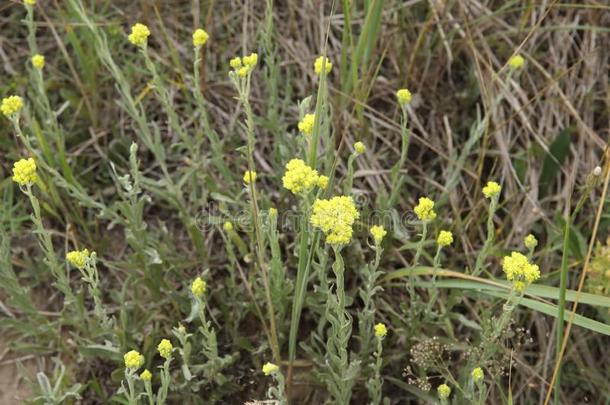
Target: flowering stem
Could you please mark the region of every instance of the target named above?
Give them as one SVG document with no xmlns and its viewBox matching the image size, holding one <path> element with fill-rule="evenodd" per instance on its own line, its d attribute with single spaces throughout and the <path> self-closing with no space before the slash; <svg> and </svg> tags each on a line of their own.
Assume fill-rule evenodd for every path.
<svg viewBox="0 0 610 405">
<path fill-rule="evenodd" d="M 439 244 L 433 262 L 432 285 L 429 301 L 427 305 L 427 309 L 426 312 L 430 313 L 431 309 L 432 310 L 438 296 L 438 289 L 436 286 L 436 280 L 438 272 L 438 269 L 440 265 L 440 255 L 442 248 Z"/>
<path fill-rule="evenodd" d="M 403 166 L 406 160 L 409 144 L 410 136 L 410 132 L 407 125 L 408 123 L 408 114 L 406 105 L 401 104 L 402 119 L 401 120 L 401 153 L 399 161 L 394 166 L 391 171 L 391 193 L 388 202 L 388 209 L 394 206 L 399 195 L 401 187 L 403 183 L 403 178 L 400 174 L 400 170 Z"/>
<path fill-rule="evenodd" d="M 263 255 L 264 250 L 259 211 L 256 194 L 255 181 L 250 181 L 249 184 L 252 221 L 254 226 L 255 242 L 255 249 L 259 268 L 261 272 L 264 287 L 270 325 L 269 329 L 271 337 L 270 345 L 273 353 L 274 361 L 279 364 L 281 360 L 274 309 L 271 294 L 266 266 Z M 246 79 L 244 87 L 238 86 L 240 100 L 245 109 L 246 117 L 247 141 L 247 157 L 248 169 L 252 174 L 255 170 L 253 149 L 255 144 L 254 123 L 254 117 L 248 96 L 250 88 L 250 74 Z M 238 80 L 238 83 L 243 84 L 243 81 Z"/>
<path fill-rule="evenodd" d="M 156 401 L 157 405 L 161 405 L 165 404 L 171 380 L 169 369 L 172 359 L 171 353 L 165 361 L 161 369 L 160 378 L 161 376 L 161 386 L 158 391 Z"/>
<path fill-rule="evenodd" d="M 201 127 L 209 139 L 212 151 L 212 160 L 217 168 L 226 179 L 232 179 L 231 173 L 226 164 L 223 158 L 222 147 L 217 133 L 212 128 L 210 124 L 205 102 L 201 89 L 200 78 L 200 68 L 202 59 L 200 56 L 200 47 L 194 47 L 195 57 L 193 68 L 194 82 L 192 86 L 194 96 L 199 112 Z"/>
<path fill-rule="evenodd" d="M 422 235 L 420 240 L 417 246 L 415 255 L 413 263 L 413 268 L 419 264 L 419 259 L 423 250 L 424 243 L 426 239 L 427 233 L 427 221 L 424 220 L 422 223 Z M 415 282 L 415 276 L 412 271 L 409 275 L 409 289 L 411 300 L 415 300 L 415 290 L 414 286 Z"/>
<path fill-rule="evenodd" d="M 125 380 L 127 381 L 128 389 L 126 393 L 127 399 L 129 405 L 137 405 L 138 403 L 137 401 L 135 387 L 134 388 L 133 372 L 129 369 L 125 369 Z"/>
<path fill-rule="evenodd" d="M 487 237 L 485 242 L 478 256 L 476 261 L 474 270 L 472 274 L 473 276 L 477 276 L 481 273 L 484 262 L 488 255 L 490 247 L 493 243 L 495 235 L 495 229 L 493 219 L 496 211 L 499 198 L 499 194 L 495 194 L 497 195 L 492 196 L 488 210 L 487 229 Z"/>
</svg>

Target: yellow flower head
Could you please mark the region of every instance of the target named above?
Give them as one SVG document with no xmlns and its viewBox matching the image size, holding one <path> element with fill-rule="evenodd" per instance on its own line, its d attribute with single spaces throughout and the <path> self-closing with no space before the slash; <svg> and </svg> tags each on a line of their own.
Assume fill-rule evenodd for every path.
<svg viewBox="0 0 610 405">
<path fill-rule="evenodd" d="M 262 370 L 265 375 L 268 376 L 272 374 L 275 374 L 279 369 L 279 367 L 272 363 L 268 362 L 263 365 Z"/>
<path fill-rule="evenodd" d="M 197 297 L 202 297 L 206 290 L 207 284 L 201 277 L 198 277 L 192 282 L 191 287 L 191 292 Z"/>
<path fill-rule="evenodd" d="M 250 70 L 248 67 L 244 66 L 240 68 L 237 71 L 238 76 L 242 77 L 242 78 L 247 76 L 250 71 Z"/>
<path fill-rule="evenodd" d="M 406 88 L 404 89 L 400 89 L 396 92 L 396 96 L 399 103 L 402 104 L 407 104 L 412 100 L 412 96 L 411 92 L 407 89 Z"/>
<path fill-rule="evenodd" d="M 243 65 L 251 69 L 252 70 L 256 65 L 258 61 L 258 57 L 257 53 L 251 53 L 250 55 L 242 57 L 242 61 Z"/>
<path fill-rule="evenodd" d="M 315 60 L 314 65 L 314 69 L 315 73 L 319 75 L 322 73 L 322 69 L 324 68 L 326 73 L 327 74 L 331 72 L 333 66 L 329 59 L 323 56 L 320 56 Z"/>
<path fill-rule="evenodd" d="M 326 189 L 328 185 L 329 181 L 329 179 L 327 176 L 321 175 L 318 177 L 318 181 L 317 183 L 318 187 L 322 189 Z"/>
<path fill-rule="evenodd" d="M 370 228 L 370 232 L 376 244 L 380 244 L 387 233 L 383 226 L 375 225 Z"/>
<path fill-rule="evenodd" d="M 242 67 L 242 62 L 240 57 L 236 57 L 230 60 L 230 66 L 234 69 L 240 69 L 238 68 Z"/>
<path fill-rule="evenodd" d="M 236 57 L 230 60 L 230 65 L 234 70 L 239 77 L 245 77 L 253 70 L 256 65 L 258 61 L 258 55 L 255 53 L 251 53 L 251 54 L 242 58 Z"/>
<path fill-rule="evenodd" d="M 471 372 L 471 376 L 474 382 L 478 382 L 482 380 L 484 377 L 484 373 L 481 367 L 477 367 Z"/>
<path fill-rule="evenodd" d="M 522 292 L 528 285 L 540 278 L 540 272 L 538 266 L 529 262 L 526 256 L 517 252 L 512 252 L 510 256 L 504 256 L 502 267 L 506 275 L 507 280 L 513 282 L 513 286 L 517 291 Z"/>
<path fill-rule="evenodd" d="M 491 198 L 499 194 L 501 190 L 501 186 L 497 183 L 492 181 L 489 181 L 482 191 L 485 197 L 487 198 Z"/>
<path fill-rule="evenodd" d="M 24 4 L 29 5 L 31 6 L 36 5 L 36 0 L 24 0 Z"/>
<path fill-rule="evenodd" d="M 272 207 L 270 207 L 268 213 L 269 217 L 277 217 L 278 215 L 278 210 L 276 208 Z"/>
<path fill-rule="evenodd" d="M 533 250 L 538 244 L 538 242 L 536 238 L 533 234 L 528 234 L 524 239 L 524 244 L 528 249 Z"/>
<path fill-rule="evenodd" d="M 385 324 L 381 323 L 377 323 L 374 327 L 374 332 L 376 337 L 380 338 L 384 338 L 387 334 L 387 328 Z"/>
<path fill-rule="evenodd" d="M 145 24 L 137 23 L 131 27 L 131 32 L 128 37 L 129 42 L 130 42 L 134 45 L 139 46 L 143 46 L 147 44 L 147 40 L 150 35 L 150 30 Z"/>
<path fill-rule="evenodd" d="M 352 228 L 354 221 L 359 218 L 359 213 L 356 208 L 353 199 L 348 196 L 338 196 L 330 199 L 331 200 L 318 199 L 314 202 L 310 222 L 314 227 L 322 230 L 326 236 L 326 242 L 331 245 L 341 245 L 346 244 L 351 240 L 353 231 Z"/>
<path fill-rule="evenodd" d="M 305 115 L 302 120 L 298 123 L 298 128 L 300 132 L 307 136 L 311 135 L 313 131 L 315 119 L 315 114 L 305 114 Z"/>
<path fill-rule="evenodd" d="M 136 370 L 141 367 L 144 363 L 144 356 L 139 353 L 138 351 L 132 350 L 124 354 L 124 361 L 125 367 L 129 369 Z"/>
<path fill-rule="evenodd" d="M 35 182 L 38 178 L 36 171 L 37 167 L 34 158 L 29 158 L 27 159 L 21 159 L 13 164 L 13 175 L 12 180 L 21 185 L 25 185 L 30 184 Z"/>
<path fill-rule="evenodd" d="M 525 60 L 524 59 L 521 55 L 514 55 L 509 59 L 508 64 L 512 69 L 517 69 L 521 68 L 524 64 Z"/>
<path fill-rule="evenodd" d="M 199 28 L 199 29 L 195 30 L 195 31 L 192 36 L 193 44 L 194 47 L 199 47 L 205 45 L 208 40 L 209 36 L 207 32 L 205 30 Z"/>
<path fill-rule="evenodd" d="M 366 150 L 366 146 L 361 142 L 359 141 L 354 144 L 354 149 L 357 154 L 361 154 L 365 152 Z"/>
<path fill-rule="evenodd" d="M 451 389 L 447 384 L 443 384 L 439 386 L 437 390 L 439 397 L 439 398 L 443 400 L 448 399 L 451 393 Z"/>
<path fill-rule="evenodd" d="M 150 382 L 152 378 L 152 373 L 147 369 L 146 369 L 140 374 L 140 378 L 142 381 L 149 382 Z"/>
<path fill-rule="evenodd" d="M 66 260 L 75 267 L 82 269 L 84 268 L 86 264 L 89 257 L 89 253 L 88 249 L 84 249 L 80 251 L 72 251 L 68 252 L 66 256 Z"/>
<path fill-rule="evenodd" d="M 158 351 L 161 357 L 168 359 L 170 356 L 173 349 L 173 346 L 171 342 L 167 339 L 162 339 L 157 348 Z"/>
<path fill-rule="evenodd" d="M 22 109 L 24 104 L 22 98 L 18 96 L 15 95 L 4 98 L 1 103 L 0 108 L 1 111 L 5 116 L 10 117 L 18 113 Z"/>
<path fill-rule="evenodd" d="M 36 69 L 41 70 L 44 68 L 45 64 L 45 58 L 43 55 L 39 54 L 35 54 L 31 59 L 32 64 Z"/>
<path fill-rule="evenodd" d="M 421 197 L 417 206 L 415 206 L 414 211 L 417 217 L 422 221 L 430 221 L 436 218 L 436 214 L 433 209 L 435 203 L 430 199 L 426 197 Z"/>
<path fill-rule="evenodd" d="M 286 165 L 286 171 L 282 179 L 283 183 L 283 186 L 294 194 L 297 194 L 303 191 L 308 191 L 318 184 L 319 177 L 318 172 L 310 167 L 301 159 L 291 159 Z"/>
<path fill-rule="evenodd" d="M 233 222 L 227 221 L 223 224 L 223 229 L 227 232 L 233 231 L 234 227 L 232 223 Z"/>
<path fill-rule="evenodd" d="M 437 238 L 437 244 L 442 247 L 444 247 L 450 245 L 453 241 L 453 237 L 452 232 L 443 230 L 441 230 Z"/>
<path fill-rule="evenodd" d="M 245 184 L 249 184 L 256 181 L 257 175 L 256 171 L 249 171 L 249 170 L 244 173 L 243 180 Z"/>
</svg>

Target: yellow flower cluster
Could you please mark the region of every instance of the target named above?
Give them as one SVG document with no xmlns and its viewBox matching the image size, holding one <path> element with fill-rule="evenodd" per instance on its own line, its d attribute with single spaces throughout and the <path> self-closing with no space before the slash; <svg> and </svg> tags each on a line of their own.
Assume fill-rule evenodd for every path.
<svg viewBox="0 0 610 405">
<path fill-rule="evenodd" d="M 302 120 L 298 123 L 298 128 L 301 133 L 308 136 L 312 134 L 314 126 L 315 118 L 315 114 L 305 114 L 305 115 Z"/>
<path fill-rule="evenodd" d="M 329 178 L 328 177 L 324 175 L 320 175 L 318 178 L 318 184 L 317 184 L 319 188 L 324 189 L 328 186 L 329 180 Z"/>
<path fill-rule="evenodd" d="M 207 43 L 209 36 L 207 32 L 205 30 L 201 29 L 196 29 L 192 36 L 193 44 L 194 47 L 199 47 L 204 45 Z"/>
<path fill-rule="evenodd" d="M 341 245 L 346 244 L 351 240 L 353 231 L 352 227 L 355 220 L 359 218 L 359 213 L 356 208 L 353 199 L 348 196 L 337 196 L 329 200 L 321 199 L 317 199 L 313 205 L 313 212 L 309 220 L 313 226 L 322 230 L 326 236 L 326 242 L 331 245 Z"/>
<path fill-rule="evenodd" d="M 233 224 L 229 221 L 226 221 L 223 225 L 223 229 L 227 232 L 229 232 L 233 230 L 234 228 Z"/>
<path fill-rule="evenodd" d="M 21 159 L 13 164 L 13 175 L 12 180 L 21 185 L 25 185 L 30 184 L 34 182 L 38 179 L 36 171 L 37 167 L 34 158 L 29 158 L 27 159 Z"/>
<path fill-rule="evenodd" d="M 387 233 L 383 226 L 375 225 L 370 228 L 370 232 L 376 244 L 380 244 Z"/>
<path fill-rule="evenodd" d="M 492 181 L 489 181 L 482 191 L 485 197 L 487 198 L 491 198 L 499 194 L 501 190 L 501 186 L 497 183 Z"/>
<path fill-rule="evenodd" d="M 354 144 L 354 149 L 357 154 L 361 154 L 365 152 L 366 151 L 366 147 L 365 144 L 359 141 Z"/>
<path fill-rule="evenodd" d="M 416 216 L 422 221 L 430 221 L 436 218 L 436 214 L 433 208 L 435 203 L 430 199 L 426 197 L 420 197 L 418 205 L 414 209 Z"/>
<path fill-rule="evenodd" d="M 453 237 L 452 232 L 449 231 L 441 230 L 437 238 L 437 243 L 440 247 L 444 247 L 450 245 L 453 241 Z"/>
<path fill-rule="evenodd" d="M 138 351 L 132 350 L 124 354 L 124 361 L 125 367 L 129 369 L 136 370 L 141 367 L 144 363 L 144 356 L 139 353 Z"/>
<path fill-rule="evenodd" d="M 86 264 L 89 257 L 89 253 L 88 249 L 84 249 L 80 251 L 72 251 L 68 252 L 66 256 L 66 260 L 75 267 L 80 269 L 84 268 Z"/>
<path fill-rule="evenodd" d="M 245 77 L 253 70 L 256 65 L 258 61 L 258 55 L 255 53 L 251 53 L 251 54 L 242 58 L 238 57 L 233 58 L 230 62 L 230 66 L 234 69 L 238 76 Z"/>
<path fill-rule="evenodd" d="M 0 110 L 5 116 L 10 117 L 19 112 L 23 107 L 23 100 L 20 96 L 13 95 L 3 99 L 0 106 Z"/>
<path fill-rule="evenodd" d="M 441 384 L 437 389 L 438 395 L 440 399 L 444 400 L 448 399 L 451 393 L 451 388 L 446 384 Z"/>
<path fill-rule="evenodd" d="M 152 378 L 152 373 L 147 369 L 146 369 L 140 374 L 140 378 L 142 381 L 149 382 L 150 382 Z"/>
<path fill-rule="evenodd" d="M 291 159 L 286 165 L 286 171 L 282 179 L 283 183 L 283 186 L 294 194 L 300 193 L 303 191 L 308 191 L 315 186 L 319 184 L 319 176 L 317 171 L 313 169 L 300 159 Z"/>
<path fill-rule="evenodd" d="M 538 244 L 538 242 L 536 238 L 533 234 L 528 234 L 524 239 L 524 244 L 526 248 L 530 249 L 534 249 Z"/>
<path fill-rule="evenodd" d="M 45 64 L 45 58 L 43 55 L 39 54 L 35 54 L 31 59 L 32 64 L 36 69 L 41 70 L 44 68 Z"/>
<path fill-rule="evenodd" d="M 243 180 L 245 184 L 249 184 L 256 181 L 257 175 L 256 171 L 249 171 L 249 170 L 244 173 Z"/>
<path fill-rule="evenodd" d="M 192 282 L 191 287 L 191 292 L 197 297 L 202 297 L 206 290 L 207 284 L 201 277 L 198 277 Z"/>
<path fill-rule="evenodd" d="M 510 256 L 504 256 L 502 267 L 506 275 L 507 280 L 512 282 L 515 289 L 520 292 L 524 291 L 527 286 L 538 279 L 539 279 L 540 275 L 539 267 L 536 265 L 529 262 L 526 256 L 517 252 L 512 252 Z"/>
<path fill-rule="evenodd" d="M 484 377 L 484 373 L 481 367 L 477 367 L 471 372 L 471 376 L 474 382 L 478 382 L 482 380 Z"/>
<path fill-rule="evenodd" d="M 150 32 L 149 28 L 145 25 L 140 23 L 137 23 L 131 27 L 131 32 L 128 37 L 129 42 L 130 42 L 134 45 L 138 46 L 142 46 L 146 45 L 148 37 L 150 36 Z"/>
<path fill-rule="evenodd" d="M 167 359 L 169 358 L 173 349 L 173 346 L 171 342 L 167 339 L 162 339 L 157 348 L 158 351 L 161 357 Z"/>
<path fill-rule="evenodd" d="M 268 362 L 264 364 L 262 368 L 262 372 L 267 376 L 268 376 L 275 373 L 279 370 L 279 367 L 272 363 Z"/>
<path fill-rule="evenodd" d="M 314 69 L 315 73 L 319 75 L 322 73 L 322 69 L 324 68 L 327 74 L 331 72 L 333 65 L 328 58 L 327 58 L 323 56 L 320 56 L 315 60 L 314 65 Z"/>
<path fill-rule="evenodd" d="M 374 332 L 376 337 L 380 338 L 384 338 L 387 334 L 387 328 L 385 324 L 381 323 L 377 323 L 374 327 Z"/>
<path fill-rule="evenodd" d="M 513 56 L 509 59 L 508 64 L 512 69 L 517 69 L 521 68 L 524 64 L 525 60 L 522 56 L 517 54 Z"/>
<path fill-rule="evenodd" d="M 36 5 L 36 0 L 24 0 L 24 4 L 29 5 L 31 6 Z"/>
<path fill-rule="evenodd" d="M 412 97 L 412 96 L 411 92 L 407 89 L 399 89 L 396 93 L 396 95 L 397 99 L 400 104 L 407 104 L 411 101 Z"/>
</svg>

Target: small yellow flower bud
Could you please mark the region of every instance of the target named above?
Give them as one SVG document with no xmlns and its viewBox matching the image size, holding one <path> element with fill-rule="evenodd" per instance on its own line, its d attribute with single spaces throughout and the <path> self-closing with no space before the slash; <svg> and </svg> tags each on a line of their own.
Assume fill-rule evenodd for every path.
<svg viewBox="0 0 610 405">
<path fill-rule="evenodd" d="M 471 376 L 474 382 L 480 382 L 484 377 L 484 373 L 481 367 L 477 367 L 471 372 Z"/>
<path fill-rule="evenodd" d="M 141 367 L 144 363 L 144 356 L 139 353 L 138 351 L 132 350 L 124 354 L 124 361 L 125 367 L 129 369 L 136 370 Z"/>
<path fill-rule="evenodd" d="M 401 89 L 397 91 L 396 95 L 397 99 L 400 104 L 408 104 L 412 100 L 412 96 L 411 92 L 407 89 Z"/>
<path fill-rule="evenodd" d="M 376 337 L 380 338 L 384 338 L 387 334 L 387 328 L 385 324 L 381 323 L 377 323 L 374 327 L 374 332 Z"/>
<path fill-rule="evenodd" d="M 134 45 L 138 46 L 142 46 L 146 44 L 147 40 L 150 35 L 150 30 L 145 24 L 137 23 L 131 27 L 131 32 L 128 37 L 129 42 L 130 42 Z"/>
<path fill-rule="evenodd" d="M 380 244 L 387 233 L 383 226 L 381 226 L 375 225 L 370 228 L 370 232 L 373 237 L 375 244 L 379 245 Z"/>
<path fill-rule="evenodd" d="M 487 198 L 491 198 L 499 194 L 501 190 L 501 186 L 497 183 L 492 181 L 489 181 L 482 191 L 485 197 Z"/>
<path fill-rule="evenodd" d="M 314 65 L 314 69 L 315 73 L 319 75 L 322 73 L 322 72 L 323 67 L 326 73 L 326 74 L 330 73 L 332 69 L 333 65 L 327 58 L 323 56 L 320 56 L 315 60 Z"/>
<path fill-rule="evenodd" d="M 0 110 L 5 116 L 10 117 L 18 113 L 23 107 L 23 100 L 21 97 L 13 95 L 2 99 L 0 106 Z"/>
<path fill-rule="evenodd" d="M 255 182 L 257 177 L 257 173 L 254 171 L 249 171 L 249 170 L 244 173 L 243 180 L 245 184 L 250 184 L 251 182 Z"/>
<path fill-rule="evenodd" d="M 524 59 L 521 55 L 514 55 L 509 59 L 508 64 L 512 69 L 517 69 L 521 68 L 524 64 L 525 60 Z"/>
<path fill-rule="evenodd" d="M 300 132 L 307 136 L 311 135 L 313 131 L 315 120 L 315 114 L 305 114 L 305 115 L 302 120 L 298 123 L 298 128 Z"/>
<path fill-rule="evenodd" d="M 191 292 L 197 297 L 202 297 L 206 290 L 207 284 L 201 277 L 197 277 L 192 283 L 191 288 Z"/>
<path fill-rule="evenodd" d="M 84 268 L 89 257 L 89 253 L 88 249 L 84 249 L 80 251 L 71 251 L 66 254 L 66 260 L 75 267 L 80 269 Z"/>
<path fill-rule="evenodd" d="M 173 349 L 173 346 L 171 342 L 167 339 L 162 339 L 157 348 L 158 351 L 161 357 L 168 359 L 170 356 Z"/>
<path fill-rule="evenodd" d="M 357 154 L 361 154 L 365 152 L 366 150 L 366 146 L 361 142 L 359 141 L 354 144 L 354 149 Z"/>
<path fill-rule="evenodd" d="M 262 370 L 265 375 L 268 376 L 275 373 L 279 370 L 279 367 L 272 363 L 268 362 L 263 365 Z"/>
<path fill-rule="evenodd" d="M 36 69 L 41 70 L 44 68 L 45 64 L 45 58 L 43 55 L 37 54 L 33 56 L 32 56 L 31 60 L 32 64 Z"/>
<path fill-rule="evenodd" d="M 437 244 L 442 247 L 444 247 L 450 245 L 453 241 L 453 236 L 451 232 L 442 230 L 439 234 L 437 240 Z"/>
<path fill-rule="evenodd" d="M 534 249 L 538 244 L 538 242 L 536 238 L 533 234 L 528 234 L 524 239 L 524 245 L 529 249 Z"/>
<path fill-rule="evenodd" d="M 142 381 L 149 382 L 150 382 L 152 378 L 152 373 L 147 369 L 146 369 L 140 374 L 140 378 Z"/>
<path fill-rule="evenodd" d="M 448 399 L 451 393 L 451 389 L 447 384 L 443 384 L 439 386 L 437 390 L 438 392 L 439 398 L 443 400 Z"/>
<path fill-rule="evenodd" d="M 418 205 L 414 209 L 416 216 L 422 221 L 430 221 L 436 218 L 436 214 L 433 209 L 434 205 L 434 201 L 426 197 L 420 197 Z"/>
<path fill-rule="evenodd" d="M 196 29 L 192 36 L 193 44 L 194 47 L 200 47 L 204 45 L 205 45 L 208 40 L 209 36 L 207 32 L 205 30 L 201 29 Z"/>
</svg>

